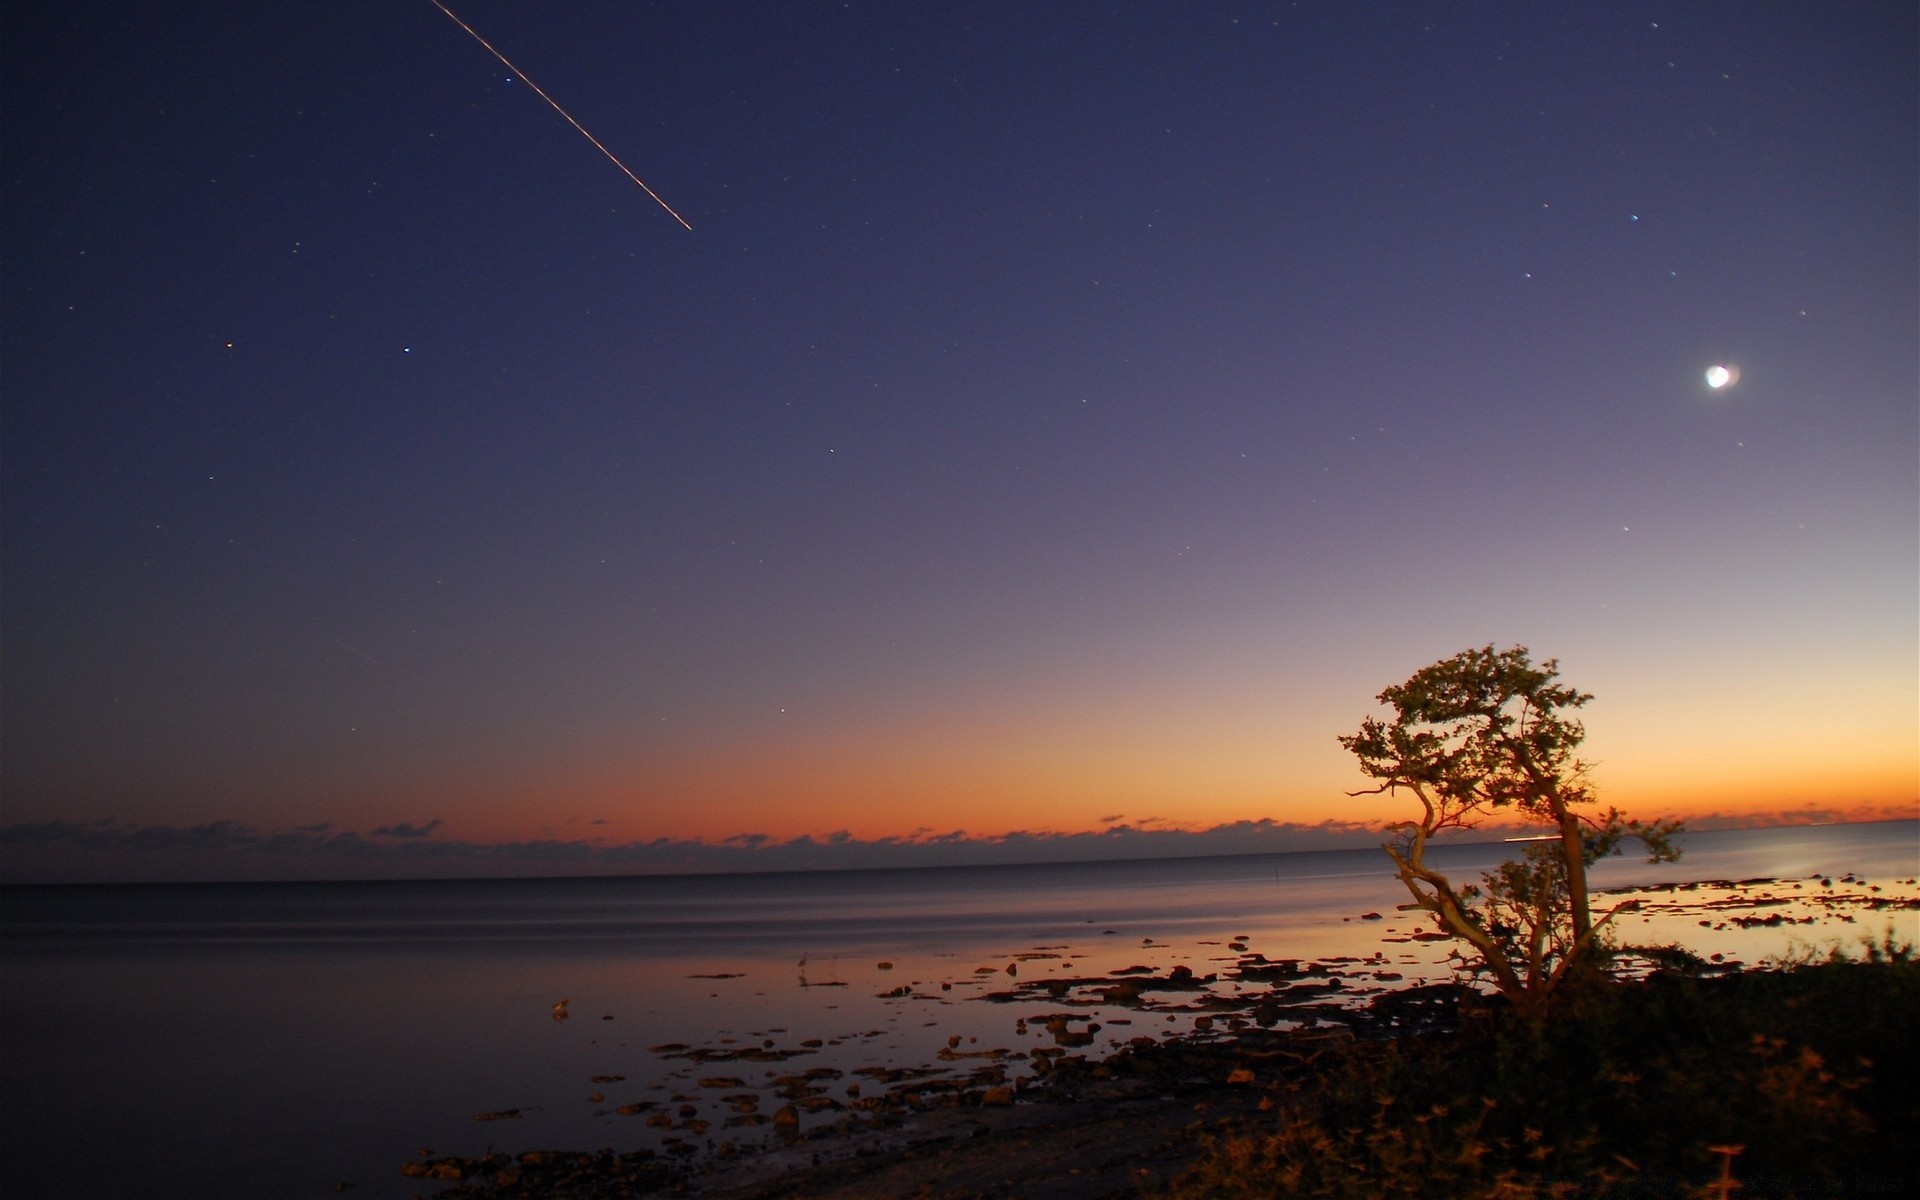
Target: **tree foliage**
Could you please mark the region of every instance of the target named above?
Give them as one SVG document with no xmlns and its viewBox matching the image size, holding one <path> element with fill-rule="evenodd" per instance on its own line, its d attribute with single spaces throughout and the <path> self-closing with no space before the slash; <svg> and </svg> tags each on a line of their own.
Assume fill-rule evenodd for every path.
<svg viewBox="0 0 1920 1200">
<path fill-rule="evenodd" d="M 1630 836 L 1643 842 L 1654 862 L 1678 857 L 1670 837 L 1680 829 L 1674 821 L 1640 825 L 1610 808 L 1597 816 L 1585 810 L 1595 802 L 1586 764 L 1575 756 L 1585 730 L 1573 713 L 1593 698 L 1559 683 L 1555 659 L 1535 666 L 1526 647 L 1497 650 L 1487 645 L 1438 662 L 1380 693 L 1377 700 L 1394 710 L 1392 720 L 1368 717 L 1355 734 L 1339 738 L 1377 785 L 1353 795 L 1409 792 L 1421 803 L 1421 819 L 1393 824 L 1394 840 L 1384 844 L 1417 908 L 1432 913 L 1444 931 L 1468 943 L 1477 964 L 1516 1008 L 1534 1018 L 1545 1014 L 1550 996 L 1567 977 L 1598 972 L 1605 949 L 1590 907 L 1586 870 Z M 1546 828 L 1545 839 L 1528 843 L 1522 856 L 1487 873 L 1478 884 L 1459 887 L 1425 861 L 1430 839 L 1449 829 L 1468 829 L 1502 814 Z"/>
</svg>

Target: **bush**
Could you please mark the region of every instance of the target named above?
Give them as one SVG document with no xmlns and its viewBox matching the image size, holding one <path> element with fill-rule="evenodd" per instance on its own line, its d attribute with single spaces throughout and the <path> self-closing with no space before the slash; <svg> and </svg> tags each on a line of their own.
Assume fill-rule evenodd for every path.
<svg viewBox="0 0 1920 1200">
<path fill-rule="evenodd" d="M 1333 1197 L 1618 1196 L 1714 1194 L 1725 1156 L 1713 1147 L 1742 1146 L 1731 1167 L 1744 1196 L 1891 1194 L 1916 1181 L 1910 1139 L 1920 1124 L 1920 967 L 1909 951 L 1891 949 L 1860 963 L 1834 960 L 1713 978 L 1658 972 L 1642 982 L 1585 990 L 1560 1018 L 1542 1025 L 1499 1012 L 1458 1034 L 1360 1045 L 1301 1086 L 1300 1098 L 1281 1109 L 1273 1129 L 1220 1141 L 1168 1194 L 1180 1198 Z"/>
</svg>

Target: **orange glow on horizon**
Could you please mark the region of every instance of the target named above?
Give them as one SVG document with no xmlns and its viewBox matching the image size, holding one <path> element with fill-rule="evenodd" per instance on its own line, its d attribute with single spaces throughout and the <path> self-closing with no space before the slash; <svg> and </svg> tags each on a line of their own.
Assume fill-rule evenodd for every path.
<svg viewBox="0 0 1920 1200">
<path fill-rule="evenodd" d="M 544 838 L 618 843 L 659 839 L 717 842 L 750 834 L 781 840 L 845 833 L 864 841 L 887 838 L 909 841 L 955 833 L 991 839 L 1015 832 L 1061 834 L 1096 832 L 1116 826 L 1193 832 L 1258 820 L 1308 827 L 1329 822 L 1380 826 L 1405 816 L 1410 797 L 1345 795 L 1362 784 L 1336 756 L 1311 779 L 1303 775 L 1291 785 L 1227 767 L 1204 772 L 1167 768 L 1149 773 L 1122 765 L 1084 771 L 1069 760 L 1033 760 L 1010 756 L 991 762 L 868 762 L 858 772 L 828 756 L 771 755 L 762 760 L 692 761 L 652 773 L 637 786 L 614 774 L 567 781 L 570 786 L 524 791 L 505 782 L 481 792 L 465 791 L 457 809 L 425 796 L 412 808 L 423 814 L 450 811 L 447 835 L 490 843 Z M 1886 768 L 1775 774 L 1759 770 L 1698 779 L 1654 774 L 1601 783 L 1599 804 L 1617 806 L 1630 817 L 1777 823 L 1873 820 L 1920 815 L 1920 791 L 1913 773 Z"/>
<path fill-rule="evenodd" d="M 1099 709 L 1049 703 L 916 712 L 844 726 L 791 713 L 693 738 L 632 744 L 586 741 L 526 762 L 460 765 L 365 789 L 351 813 L 332 808 L 323 815 L 345 829 L 444 818 L 441 836 L 492 843 L 545 839 L 613 844 L 660 839 L 717 842 L 754 834 L 777 840 L 845 833 L 861 840 L 947 835 L 994 838 L 1015 832 L 1077 834 L 1116 826 L 1199 831 L 1240 822 L 1384 824 L 1405 816 L 1408 798 L 1346 795 L 1367 783 L 1337 743 L 1327 712 L 1306 703 L 1257 705 L 1248 695 L 1228 693 L 1205 704 L 1199 695 L 1134 696 Z M 1594 714 L 1588 746 L 1599 803 L 1635 817 L 1752 821 L 1877 819 L 1920 812 L 1920 753 L 1898 703 L 1871 705 L 1848 714 L 1764 726 L 1743 714 L 1688 707 L 1676 699 L 1671 707 L 1611 705 Z"/>
</svg>

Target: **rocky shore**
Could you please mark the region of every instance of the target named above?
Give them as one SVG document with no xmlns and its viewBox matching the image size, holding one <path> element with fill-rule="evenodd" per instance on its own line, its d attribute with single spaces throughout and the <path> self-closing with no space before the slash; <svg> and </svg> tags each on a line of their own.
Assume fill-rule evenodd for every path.
<svg viewBox="0 0 1920 1200">
<path fill-rule="evenodd" d="M 1327 1002 L 1300 1004 L 1290 1014 L 1295 1027 L 1277 1031 L 1248 1023 L 1218 1037 L 1162 1041 L 1142 1036 L 1104 1059 L 1062 1052 L 1042 1057 L 1050 1066 L 1037 1078 L 1008 1086 L 989 1068 L 966 1080 L 904 1081 L 867 1099 L 863 1119 L 843 1117 L 802 1127 L 796 1116 L 775 1148 L 718 1154 L 704 1162 L 650 1151 L 577 1153 L 543 1151 L 469 1158 L 438 1157 L 405 1164 L 406 1174 L 455 1184 L 435 1194 L 443 1200 L 596 1200 L 659 1195 L 758 1200 L 781 1196 L 1055 1196 L 1069 1200 L 1128 1195 L 1180 1172 L 1212 1137 L 1273 1108 L 1318 1057 L 1351 1040 L 1446 1029 L 1458 1024 L 1463 989 L 1448 983 L 1387 993 L 1358 1008 Z M 795 1114 L 829 1082 L 801 1073 L 787 1084 Z M 1162 977 L 1144 983 L 1177 986 L 1183 981 Z"/>
<path fill-rule="evenodd" d="M 811 1046 L 653 1046 L 653 1053 L 717 1069 L 686 1095 L 620 1107 L 663 1136 L 655 1148 L 422 1157 L 401 1167 L 440 1200 L 594 1200 L 654 1196 L 771 1200 L 775 1197 L 1041 1197 L 1082 1200 L 1138 1195 L 1185 1172 L 1218 1139 L 1259 1126 L 1276 1107 L 1312 1084 L 1318 1063 L 1356 1043 L 1453 1030 L 1486 1014 L 1478 994 L 1461 984 L 1405 982 L 1384 953 L 1311 961 L 1267 958 L 1236 939 L 1218 970 L 1123 968 L 1098 976 L 1048 975 L 1021 981 L 1014 964 L 1003 972 L 1009 986 L 974 996 L 972 1002 L 1018 1006 L 1017 1031 L 1028 1048 L 978 1047 L 956 1036 L 928 1064 L 790 1070 L 756 1086 L 725 1072 L 729 1063 L 781 1063 Z M 1910 912 L 1920 905 L 1909 879 L 1887 891 L 1864 880 L 1815 878 L 1799 881 L 1758 879 L 1664 886 L 1616 896 L 1649 917 L 1702 930 L 1850 924 L 1865 913 Z M 1131 1031 L 1161 1013 L 1179 1013 L 1184 1032 L 1169 1037 Z M 1716 953 L 1695 963 L 1705 974 L 1732 974 L 1744 964 Z M 1385 943 L 1432 939 L 1416 933 L 1380 939 Z M 1110 1053 L 1092 1049 L 1098 1034 Z"/>
</svg>

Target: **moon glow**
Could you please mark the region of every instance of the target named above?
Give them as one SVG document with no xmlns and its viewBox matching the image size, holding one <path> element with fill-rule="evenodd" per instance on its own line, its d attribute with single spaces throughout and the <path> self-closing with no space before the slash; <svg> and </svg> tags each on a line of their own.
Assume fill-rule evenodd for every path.
<svg viewBox="0 0 1920 1200">
<path fill-rule="evenodd" d="M 1738 368 L 1723 364 L 1716 364 L 1705 370 L 1705 380 L 1708 386 L 1715 390 L 1721 390 L 1736 383 L 1739 377 Z"/>
</svg>

